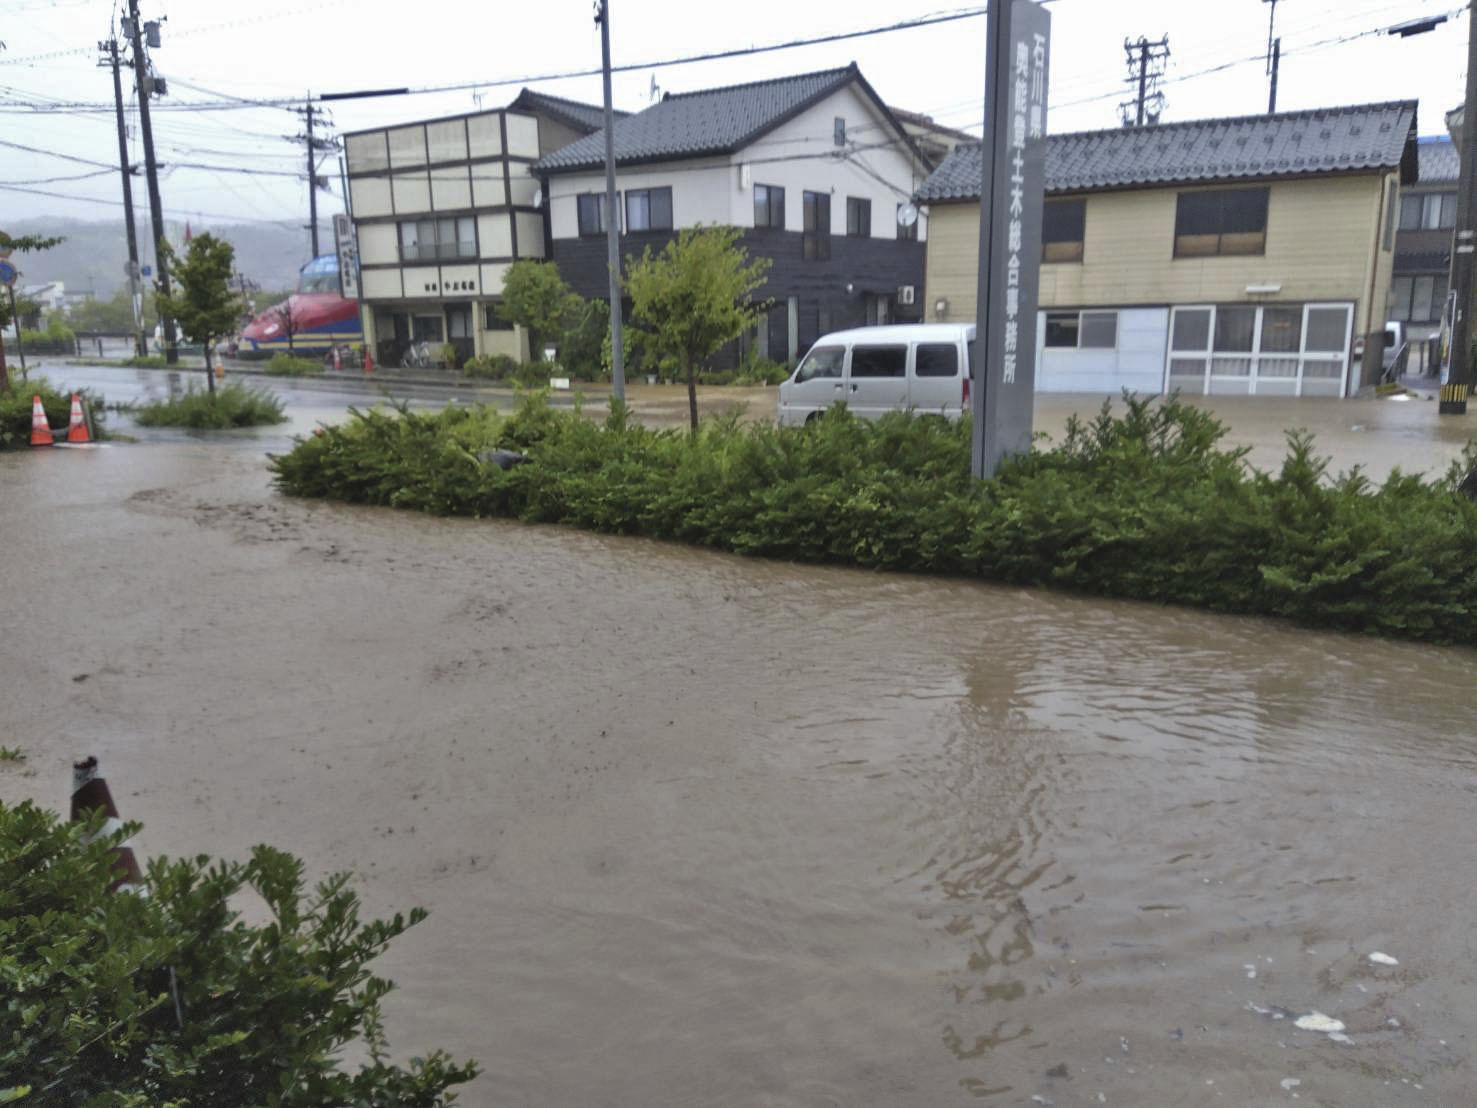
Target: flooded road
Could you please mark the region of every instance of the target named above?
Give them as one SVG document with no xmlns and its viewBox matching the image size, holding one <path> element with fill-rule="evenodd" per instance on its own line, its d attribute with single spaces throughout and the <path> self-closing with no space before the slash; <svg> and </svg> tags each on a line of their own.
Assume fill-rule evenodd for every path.
<svg viewBox="0 0 1477 1108">
<path fill-rule="evenodd" d="M 751 561 L 674 546 L 499 522 L 455 521 L 277 498 L 254 452 L 181 442 L 0 457 L 0 526 L 7 537 L 6 635 L 0 645 L 0 719 L 27 761 L 0 764 L 0 798 L 65 806 L 71 758 L 96 753 L 144 853 L 243 855 L 258 840 L 296 851 L 314 874 L 351 868 L 373 913 L 426 905 L 432 913 L 377 965 L 402 986 L 386 1006 L 397 1055 L 443 1047 L 484 1064 L 467 1105 L 1429 1105 L 1473 1103 L 1473 859 L 1477 841 L 1477 707 L 1472 653 L 1303 632 L 1270 623 L 940 580 Z"/>
</svg>

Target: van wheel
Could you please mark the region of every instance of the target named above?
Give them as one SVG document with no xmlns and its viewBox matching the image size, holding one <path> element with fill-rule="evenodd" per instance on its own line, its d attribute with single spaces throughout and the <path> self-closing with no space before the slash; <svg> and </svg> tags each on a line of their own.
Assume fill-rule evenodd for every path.
<svg viewBox="0 0 1477 1108">
<path fill-rule="evenodd" d="M 809 413 L 804 421 L 806 426 L 808 426 L 814 423 L 819 419 L 820 413 L 815 411 Z"/>
</svg>

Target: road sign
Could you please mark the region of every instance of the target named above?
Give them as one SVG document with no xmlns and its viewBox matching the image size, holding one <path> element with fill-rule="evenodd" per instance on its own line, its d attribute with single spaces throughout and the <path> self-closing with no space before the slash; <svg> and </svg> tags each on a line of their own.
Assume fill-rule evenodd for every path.
<svg viewBox="0 0 1477 1108">
<path fill-rule="evenodd" d="M 18 272 L 14 264 L 6 260 L 0 259 L 0 285 L 8 286 L 13 286 L 18 276 Z"/>
<path fill-rule="evenodd" d="M 1032 440 L 1038 294 L 1045 158 L 1050 14 L 1034 0 L 1010 0 L 991 5 L 988 17 L 980 245 L 977 310 L 972 471 L 975 477 L 991 477 L 1004 456 L 1029 452 Z"/>
<path fill-rule="evenodd" d="M 353 225 L 349 216 L 343 212 L 333 215 L 333 225 L 335 237 L 338 269 L 341 295 L 346 299 L 357 300 L 359 296 L 359 265 L 356 240 Z"/>
<path fill-rule="evenodd" d="M 152 276 L 152 267 L 144 264 L 141 268 L 141 276 L 148 277 Z"/>
</svg>

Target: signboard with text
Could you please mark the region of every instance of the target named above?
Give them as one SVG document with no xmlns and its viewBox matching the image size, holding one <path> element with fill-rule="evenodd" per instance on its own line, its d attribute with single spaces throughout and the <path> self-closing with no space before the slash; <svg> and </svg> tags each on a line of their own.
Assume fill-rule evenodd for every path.
<svg viewBox="0 0 1477 1108">
<path fill-rule="evenodd" d="M 340 288 L 341 295 L 346 299 L 357 300 L 359 296 L 359 267 L 356 242 L 352 222 L 349 216 L 343 212 L 333 215 L 333 220 Z"/>
<path fill-rule="evenodd" d="M 977 477 L 992 476 L 1004 456 L 1029 451 L 1032 440 L 1038 297 L 1045 167 L 1047 99 L 1050 46 L 1050 14 L 1034 0 L 1007 0 L 990 6 L 988 17 L 984 140 L 982 150 L 981 223 L 973 397 L 972 473 Z"/>
</svg>

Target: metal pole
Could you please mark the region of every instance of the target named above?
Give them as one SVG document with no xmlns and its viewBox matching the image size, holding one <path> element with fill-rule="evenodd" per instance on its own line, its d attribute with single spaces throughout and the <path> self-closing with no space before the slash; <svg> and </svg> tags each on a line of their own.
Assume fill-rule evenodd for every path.
<svg viewBox="0 0 1477 1108">
<path fill-rule="evenodd" d="M 317 218 L 316 189 L 316 164 L 313 133 L 313 107 L 311 94 L 309 91 L 306 108 L 307 162 L 309 195 L 310 231 L 312 257 L 316 258 L 319 254 L 319 242 Z"/>
<path fill-rule="evenodd" d="M 601 26 L 605 148 L 607 257 L 609 273 L 609 291 L 612 346 L 612 396 L 615 401 L 624 403 L 625 395 L 619 249 L 619 213 L 617 209 L 616 179 L 613 134 L 614 120 L 612 102 L 609 30 L 609 0 L 599 0 L 597 20 Z"/>
<path fill-rule="evenodd" d="M 1143 127 L 1145 120 L 1145 114 L 1147 87 L 1147 68 L 1149 60 L 1149 46 L 1146 37 L 1141 37 L 1139 45 L 1140 49 L 1140 56 L 1136 126 Z"/>
<path fill-rule="evenodd" d="M 8 287 L 11 312 L 16 334 L 16 347 L 20 363 L 22 378 L 26 378 L 27 372 L 21 334 L 21 323 L 19 318 L 13 284 Z"/>
<path fill-rule="evenodd" d="M 142 40 L 142 29 L 137 0 L 129 0 L 133 57 L 139 104 L 141 134 L 144 147 L 146 172 L 156 253 L 157 283 L 160 294 L 165 298 L 171 295 L 168 271 L 167 241 L 164 228 L 152 132 L 148 107 L 149 87 L 146 62 Z M 174 320 L 160 306 L 160 315 L 164 333 L 166 363 L 176 365 L 179 357 Z"/>
<path fill-rule="evenodd" d="M 125 209 L 126 233 L 129 263 L 129 289 L 134 318 L 134 351 L 141 357 L 147 353 L 137 297 L 139 277 L 138 247 L 131 187 L 131 166 L 129 165 L 118 46 L 116 37 L 104 44 L 109 54 L 115 93 L 116 119 L 122 177 L 122 192 Z"/>
<path fill-rule="evenodd" d="M 1269 102 L 1268 114 L 1275 114 L 1276 110 L 1278 83 L 1278 77 L 1280 62 L 1280 37 L 1274 40 L 1272 56 Z"/>
<path fill-rule="evenodd" d="M 1477 3 L 1469 3 L 1468 67 L 1462 133 L 1455 245 L 1452 264 L 1455 301 L 1450 368 L 1442 381 L 1438 412 L 1447 415 L 1465 415 L 1472 377 L 1471 364 L 1474 254 L 1477 250 L 1477 238 L 1473 229 L 1477 219 L 1477 171 L 1474 138 L 1477 134 Z"/>
</svg>

